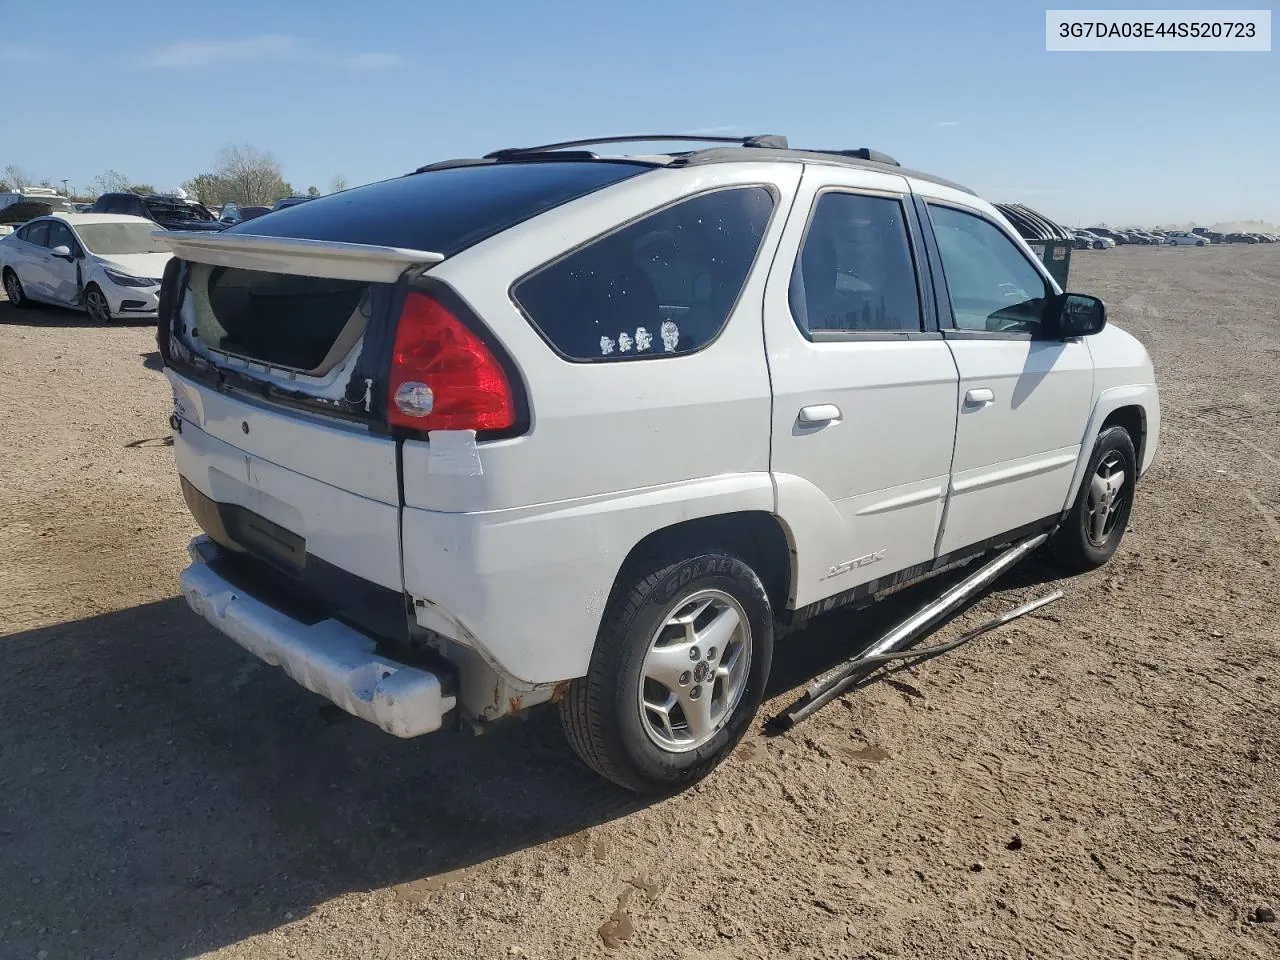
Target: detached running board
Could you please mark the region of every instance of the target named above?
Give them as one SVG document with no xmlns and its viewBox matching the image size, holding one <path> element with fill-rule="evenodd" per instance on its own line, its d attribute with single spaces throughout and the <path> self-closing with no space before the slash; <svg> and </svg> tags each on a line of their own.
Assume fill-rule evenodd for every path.
<svg viewBox="0 0 1280 960">
<path fill-rule="evenodd" d="M 878 641 L 854 657 L 825 672 L 814 680 L 800 699 L 767 722 L 771 728 L 778 731 L 788 730 L 849 689 L 884 662 L 884 656 L 905 649 L 913 644 L 925 633 L 1046 542 L 1050 534 L 1042 533 L 1009 548 L 887 633 Z M 1029 611 L 1032 605 L 1025 605 L 1028 609 L 1019 608 L 1019 614 Z"/>
</svg>

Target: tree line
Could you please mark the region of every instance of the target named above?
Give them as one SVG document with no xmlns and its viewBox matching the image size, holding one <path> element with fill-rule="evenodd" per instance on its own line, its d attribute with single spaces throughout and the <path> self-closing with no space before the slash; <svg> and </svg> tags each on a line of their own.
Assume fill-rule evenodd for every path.
<svg viewBox="0 0 1280 960">
<path fill-rule="evenodd" d="M 180 185 L 188 196 L 206 205 L 219 206 L 234 202 L 242 206 L 265 206 L 285 197 L 298 195 L 319 196 L 323 192 L 314 184 L 299 192 L 283 177 L 280 165 L 271 152 L 247 144 L 225 146 L 219 151 L 212 170 L 197 174 Z M 86 189 L 68 191 L 78 199 L 93 199 L 102 193 L 123 192 L 153 194 L 158 192 L 153 184 L 136 182 L 113 168 L 97 175 Z M 0 174 L 0 192 L 23 191 L 33 186 L 52 187 L 56 185 L 49 180 L 37 178 L 15 164 L 8 164 Z M 330 193 L 346 189 L 348 184 L 344 175 L 336 174 L 329 185 Z"/>
</svg>

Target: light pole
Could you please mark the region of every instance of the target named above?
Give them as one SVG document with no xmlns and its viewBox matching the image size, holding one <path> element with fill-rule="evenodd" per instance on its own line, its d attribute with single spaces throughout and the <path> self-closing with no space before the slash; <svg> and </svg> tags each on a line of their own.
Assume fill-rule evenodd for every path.
<svg viewBox="0 0 1280 960">
<path fill-rule="evenodd" d="M 64 196 L 70 197 L 69 186 L 68 188 L 69 178 L 65 178 L 61 181 L 64 186 Z"/>
</svg>

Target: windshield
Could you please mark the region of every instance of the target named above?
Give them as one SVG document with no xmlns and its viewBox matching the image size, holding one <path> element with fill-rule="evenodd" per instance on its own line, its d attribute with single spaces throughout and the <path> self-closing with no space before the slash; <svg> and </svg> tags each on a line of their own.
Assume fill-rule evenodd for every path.
<svg viewBox="0 0 1280 960">
<path fill-rule="evenodd" d="M 146 204 L 151 214 L 157 218 L 184 220 L 209 221 L 213 219 L 212 215 L 199 204 L 183 202 L 178 200 L 147 200 Z"/>
<path fill-rule="evenodd" d="M 91 252 L 101 255 L 118 255 L 144 253 L 163 253 L 169 250 L 167 244 L 151 235 L 155 227 L 146 223 L 117 222 L 109 223 L 79 224 L 76 229 L 82 242 Z"/>
</svg>

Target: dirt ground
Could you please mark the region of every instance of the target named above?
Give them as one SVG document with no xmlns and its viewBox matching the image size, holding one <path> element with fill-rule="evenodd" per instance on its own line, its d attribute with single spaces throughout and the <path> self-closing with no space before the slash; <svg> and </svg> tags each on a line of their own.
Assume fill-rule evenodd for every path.
<svg viewBox="0 0 1280 960">
<path fill-rule="evenodd" d="M 1059 582 L 1067 599 L 943 658 L 861 689 L 784 737 L 754 732 L 710 780 L 679 797 L 647 806 L 593 778 L 571 756 L 550 713 L 474 738 L 448 734 L 403 743 L 321 707 L 323 703 L 198 622 L 175 591 L 192 525 L 179 498 L 166 422 L 169 400 L 148 327 L 93 328 L 72 313 L 0 311 L 0 958 L 555 958 L 568 957 L 1259 958 L 1280 956 L 1280 924 L 1255 922 L 1260 905 L 1280 910 L 1280 420 L 1280 246 L 1197 249 L 1128 248 L 1076 254 L 1072 287 L 1106 297 L 1114 320 L 1149 345 L 1161 378 L 1165 420 L 1159 463 L 1143 484 L 1122 552 L 1100 573 Z M 831 616 L 780 645 L 770 711 L 787 704 L 806 678 L 904 610 L 909 598 L 867 614 Z M 939 635 L 947 638 L 991 612 L 1043 593 L 1054 570 L 1034 561 Z"/>
</svg>

